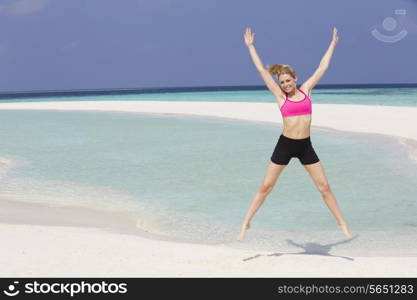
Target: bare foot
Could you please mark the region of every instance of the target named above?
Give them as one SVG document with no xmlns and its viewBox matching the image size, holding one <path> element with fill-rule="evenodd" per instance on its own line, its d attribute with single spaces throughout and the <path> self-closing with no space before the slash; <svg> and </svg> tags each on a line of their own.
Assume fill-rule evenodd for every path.
<svg viewBox="0 0 417 300">
<path fill-rule="evenodd" d="M 250 224 L 246 224 L 248 225 L 242 227 L 240 232 L 237 238 L 238 241 L 242 241 L 244 238 L 245 232 L 250 228 Z"/>
<path fill-rule="evenodd" d="M 352 236 L 346 224 L 338 224 L 337 226 L 339 227 L 347 238 L 352 238 Z"/>
</svg>

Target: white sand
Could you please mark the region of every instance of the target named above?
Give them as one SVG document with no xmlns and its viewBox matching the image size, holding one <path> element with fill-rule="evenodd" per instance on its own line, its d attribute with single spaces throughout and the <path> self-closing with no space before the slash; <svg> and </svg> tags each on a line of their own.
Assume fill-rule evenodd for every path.
<svg viewBox="0 0 417 300">
<path fill-rule="evenodd" d="M 396 277 L 416 276 L 417 258 L 385 257 L 368 258 L 354 257 L 354 261 L 331 257 L 315 255 L 297 255 L 267 256 L 271 253 L 233 249 L 226 246 L 216 246 L 176 243 L 146 239 L 142 237 L 110 233 L 94 229 L 29 225 L 11 225 L 1 224 L 0 233 L 3 242 L 0 259 L 1 276 L 78 277 L 175 277 L 179 276 L 188 277 L 196 276 L 201 277 L 339 277 L 391 276 Z M 257 255 L 262 255 L 250 260 L 243 260 Z"/>
<path fill-rule="evenodd" d="M 138 101 L 95 101 L 73 102 L 66 102 L 8 103 L 0 103 L 0 109 L 25 109 L 48 110 L 83 110 L 140 112 L 174 114 L 186 114 L 229 118 L 265 122 L 274 122 L 278 124 L 283 124 L 277 104 L 271 103 L 206 102 Z M 320 104 L 313 104 L 312 126 L 328 127 L 333 129 L 357 132 L 375 133 L 410 138 L 417 140 L 417 131 L 416 127 L 417 117 L 417 107 L 399 107 L 352 105 Z"/>
<path fill-rule="evenodd" d="M 2 242 L 0 261 L 0 276 L 15 277 L 21 276 L 64 277 L 124 277 L 194 277 L 371 277 L 417 277 L 417 257 L 352 257 L 353 261 L 334 257 L 315 255 L 288 255 L 274 256 L 266 252 L 233 248 L 227 245 L 200 245 L 154 240 L 136 235 L 111 231 L 94 227 L 103 227 L 103 217 L 98 214 L 91 215 L 85 210 L 74 213 L 74 208 L 64 208 L 57 212 L 55 208 L 20 203 L 18 208 L 6 200 L 0 200 L 1 205 L 0 222 L 0 235 Z M 241 103 L 126 101 L 91 101 L 79 102 L 0 103 L 0 109 L 77 110 L 119 111 L 176 114 L 187 114 L 248 120 L 260 122 L 282 122 L 277 105 L 273 103 Z M 314 104 L 313 109 L 312 133 L 314 136 L 314 126 L 325 127 L 353 132 L 376 133 L 412 139 L 417 142 L 417 107 L 398 107 Z M 108 223 L 115 228 L 121 223 L 125 233 L 129 223 L 114 220 Z"/>
</svg>

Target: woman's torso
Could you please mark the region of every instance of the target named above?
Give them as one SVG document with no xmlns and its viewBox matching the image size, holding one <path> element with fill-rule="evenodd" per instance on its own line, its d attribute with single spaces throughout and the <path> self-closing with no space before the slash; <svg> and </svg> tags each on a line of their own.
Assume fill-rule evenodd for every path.
<svg viewBox="0 0 417 300">
<path fill-rule="evenodd" d="M 283 116 L 283 130 L 282 134 L 287 137 L 295 139 L 300 139 L 305 138 L 310 136 L 311 119 L 311 114 L 304 114 L 300 115 L 288 116 Z M 300 87 L 300 93 L 289 100 L 284 93 L 285 98 L 281 98 L 277 97 L 278 102 L 281 113 L 284 105 L 291 105 L 296 108 L 298 105 L 309 106 L 311 111 L 311 104 L 310 95 L 309 91 L 302 92 Z M 305 103 L 306 100 L 310 103 Z"/>
</svg>

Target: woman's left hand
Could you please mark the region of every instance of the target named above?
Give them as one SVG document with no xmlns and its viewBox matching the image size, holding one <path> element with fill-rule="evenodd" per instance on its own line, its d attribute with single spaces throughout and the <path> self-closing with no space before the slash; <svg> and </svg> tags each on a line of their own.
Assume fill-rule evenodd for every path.
<svg viewBox="0 0 417 300">
<path fill-rule="evenodd" d="M 337 45 L 338 39 L 339 41 L 338 31 L 336 27 L 334 27 L 333 30 L 333 40 Z"/>
</svg>

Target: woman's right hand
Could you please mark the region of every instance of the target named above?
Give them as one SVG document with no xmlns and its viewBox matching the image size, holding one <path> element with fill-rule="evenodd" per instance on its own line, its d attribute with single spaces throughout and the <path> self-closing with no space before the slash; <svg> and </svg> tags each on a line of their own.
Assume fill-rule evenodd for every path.
<svg viewBox="0 0 417 300">
<path fill-rule="evenodd" d="M 253 44 L 254 40 L 255 33 L 254 35 L 254 32 L 253 34 L 250 28 L 246 28 L 246 30 L 244 36 L 245 43 L 248 47 Z"/>
</svg>

